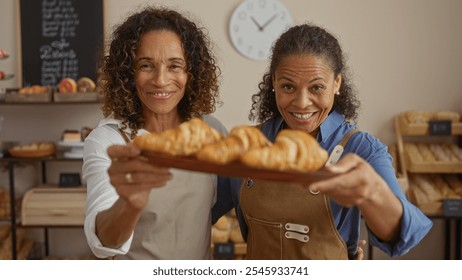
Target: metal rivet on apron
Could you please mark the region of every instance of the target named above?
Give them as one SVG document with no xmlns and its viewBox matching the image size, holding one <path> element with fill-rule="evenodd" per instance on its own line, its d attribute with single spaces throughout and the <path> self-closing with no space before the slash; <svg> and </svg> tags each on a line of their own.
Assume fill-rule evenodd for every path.
<svg viewBox="0 0 462 280">
<path fill-rule="evenodd" d="M 285 229 L 289 231 L 293 231 L 301 233 L 308 233 L 309 231 L 309 226 L 300 224 L 290 223 L 286 223 L 285 225 Z"/>
<path fill-rule="evenodd" d="M 297 233 L 293 232 L 286 232 L 285 234 L 285 238 L 290 239 L 294 239 L 305 243 L 309 241 L 309 236 L 307 235 Z"/>
<path fill-rule="evenodd" d="M 247 186 L 248 188 L 252 188 L 253 186 L 253 180 L 249 179 L 247 182 Z"/>
</svg>

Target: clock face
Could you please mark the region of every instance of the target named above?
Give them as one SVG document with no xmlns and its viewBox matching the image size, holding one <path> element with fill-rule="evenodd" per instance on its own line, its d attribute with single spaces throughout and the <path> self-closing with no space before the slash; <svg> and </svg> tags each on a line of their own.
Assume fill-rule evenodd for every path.
<svg viewBox="0 0 462 280">
<path fill-rule="evenodd" d="M 245 0 L 233 11 L 229 24 L 229 34 L 233 45 L 239 53 L 250 59 L 260 60 L 264 60 L 268 59 L 273 42 L 278 38 L 280 34 L 293 24 L 292 18 L 289 11 L 284 4 L 277 0 Z"/>
</svg>

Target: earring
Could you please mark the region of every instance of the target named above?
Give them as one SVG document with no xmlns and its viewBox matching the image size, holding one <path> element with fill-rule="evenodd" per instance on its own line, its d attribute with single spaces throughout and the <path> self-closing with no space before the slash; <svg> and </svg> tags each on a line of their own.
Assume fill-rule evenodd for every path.
<svg viewBox="0 0 462 280">
<path fill-rule="evenodd" d="M 340 92 L 338 91 L 334 94 L 336 95 L 340 95 Z"/>
<path fill-rule="evenodd" d="M 272 92 L 275 92 L 275 89 L 273 87 Z"/>
</svg>

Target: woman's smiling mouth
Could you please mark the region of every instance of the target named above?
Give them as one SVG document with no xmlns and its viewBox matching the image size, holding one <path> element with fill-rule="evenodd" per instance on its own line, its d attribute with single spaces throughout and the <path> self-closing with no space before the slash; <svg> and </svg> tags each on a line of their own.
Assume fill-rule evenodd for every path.
<svg viewBox="0 0 462 280">
<path fill-rule="evenodd" d="M 295 118 L 300 119 L 306 120 L 310 118 L 314 113 L 302 113 L 304 114 L 298 113 L 291 113 Z"/>
</svg>

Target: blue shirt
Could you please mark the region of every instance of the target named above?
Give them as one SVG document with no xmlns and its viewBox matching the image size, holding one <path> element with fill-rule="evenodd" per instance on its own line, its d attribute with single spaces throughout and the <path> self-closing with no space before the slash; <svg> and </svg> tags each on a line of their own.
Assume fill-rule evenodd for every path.
<svg viewBox="0 0 462 280">
<path fill-rule="evenodd" d="M 407 200 L 397 180 L 390 155 L 387 146 L 370 134 L 363 132 L 359 132 L 352 135 L 342 154 L 354 153 L 366 160 L 385 181 L 403 205 L 403 215 L 401 221 L 401 230 L 399 240 L 393 244 L 386 243 L 379 240 L 373 233 L 368 230 L 370 241 L 372 245 L 379 248 L 390 256 L 398 256 L 403 255 L 420 242 L 432 227 L 432 222 L 415 206 Z M 334 221 L 340 234 L 347 245 L 350 257 L 355 256 L 360 233 L 361 213 L 357 207 L 345 208 L 331 200 L 331 206 Z M 226 209 L 234 205 L 243 235 L 247 237 L 247 228 L 239 204 L 239 195 L 241 179 L 235 178 L 218 178 L 222 184 L 218 188 L 218 195 L 213 214 L 215 220 Z M 350 130 L 355 129 L 355 125 L 347 123 L 340 113 L 333 111 L 321 125 L 317 140 L 324 149 L 330 154 L 334 148 Z M 284 122 L 281 116 L 263 123 L 261 129 L 268 139 L 274 142 L 276 135 L 283 127 Z"/>
</svg>

